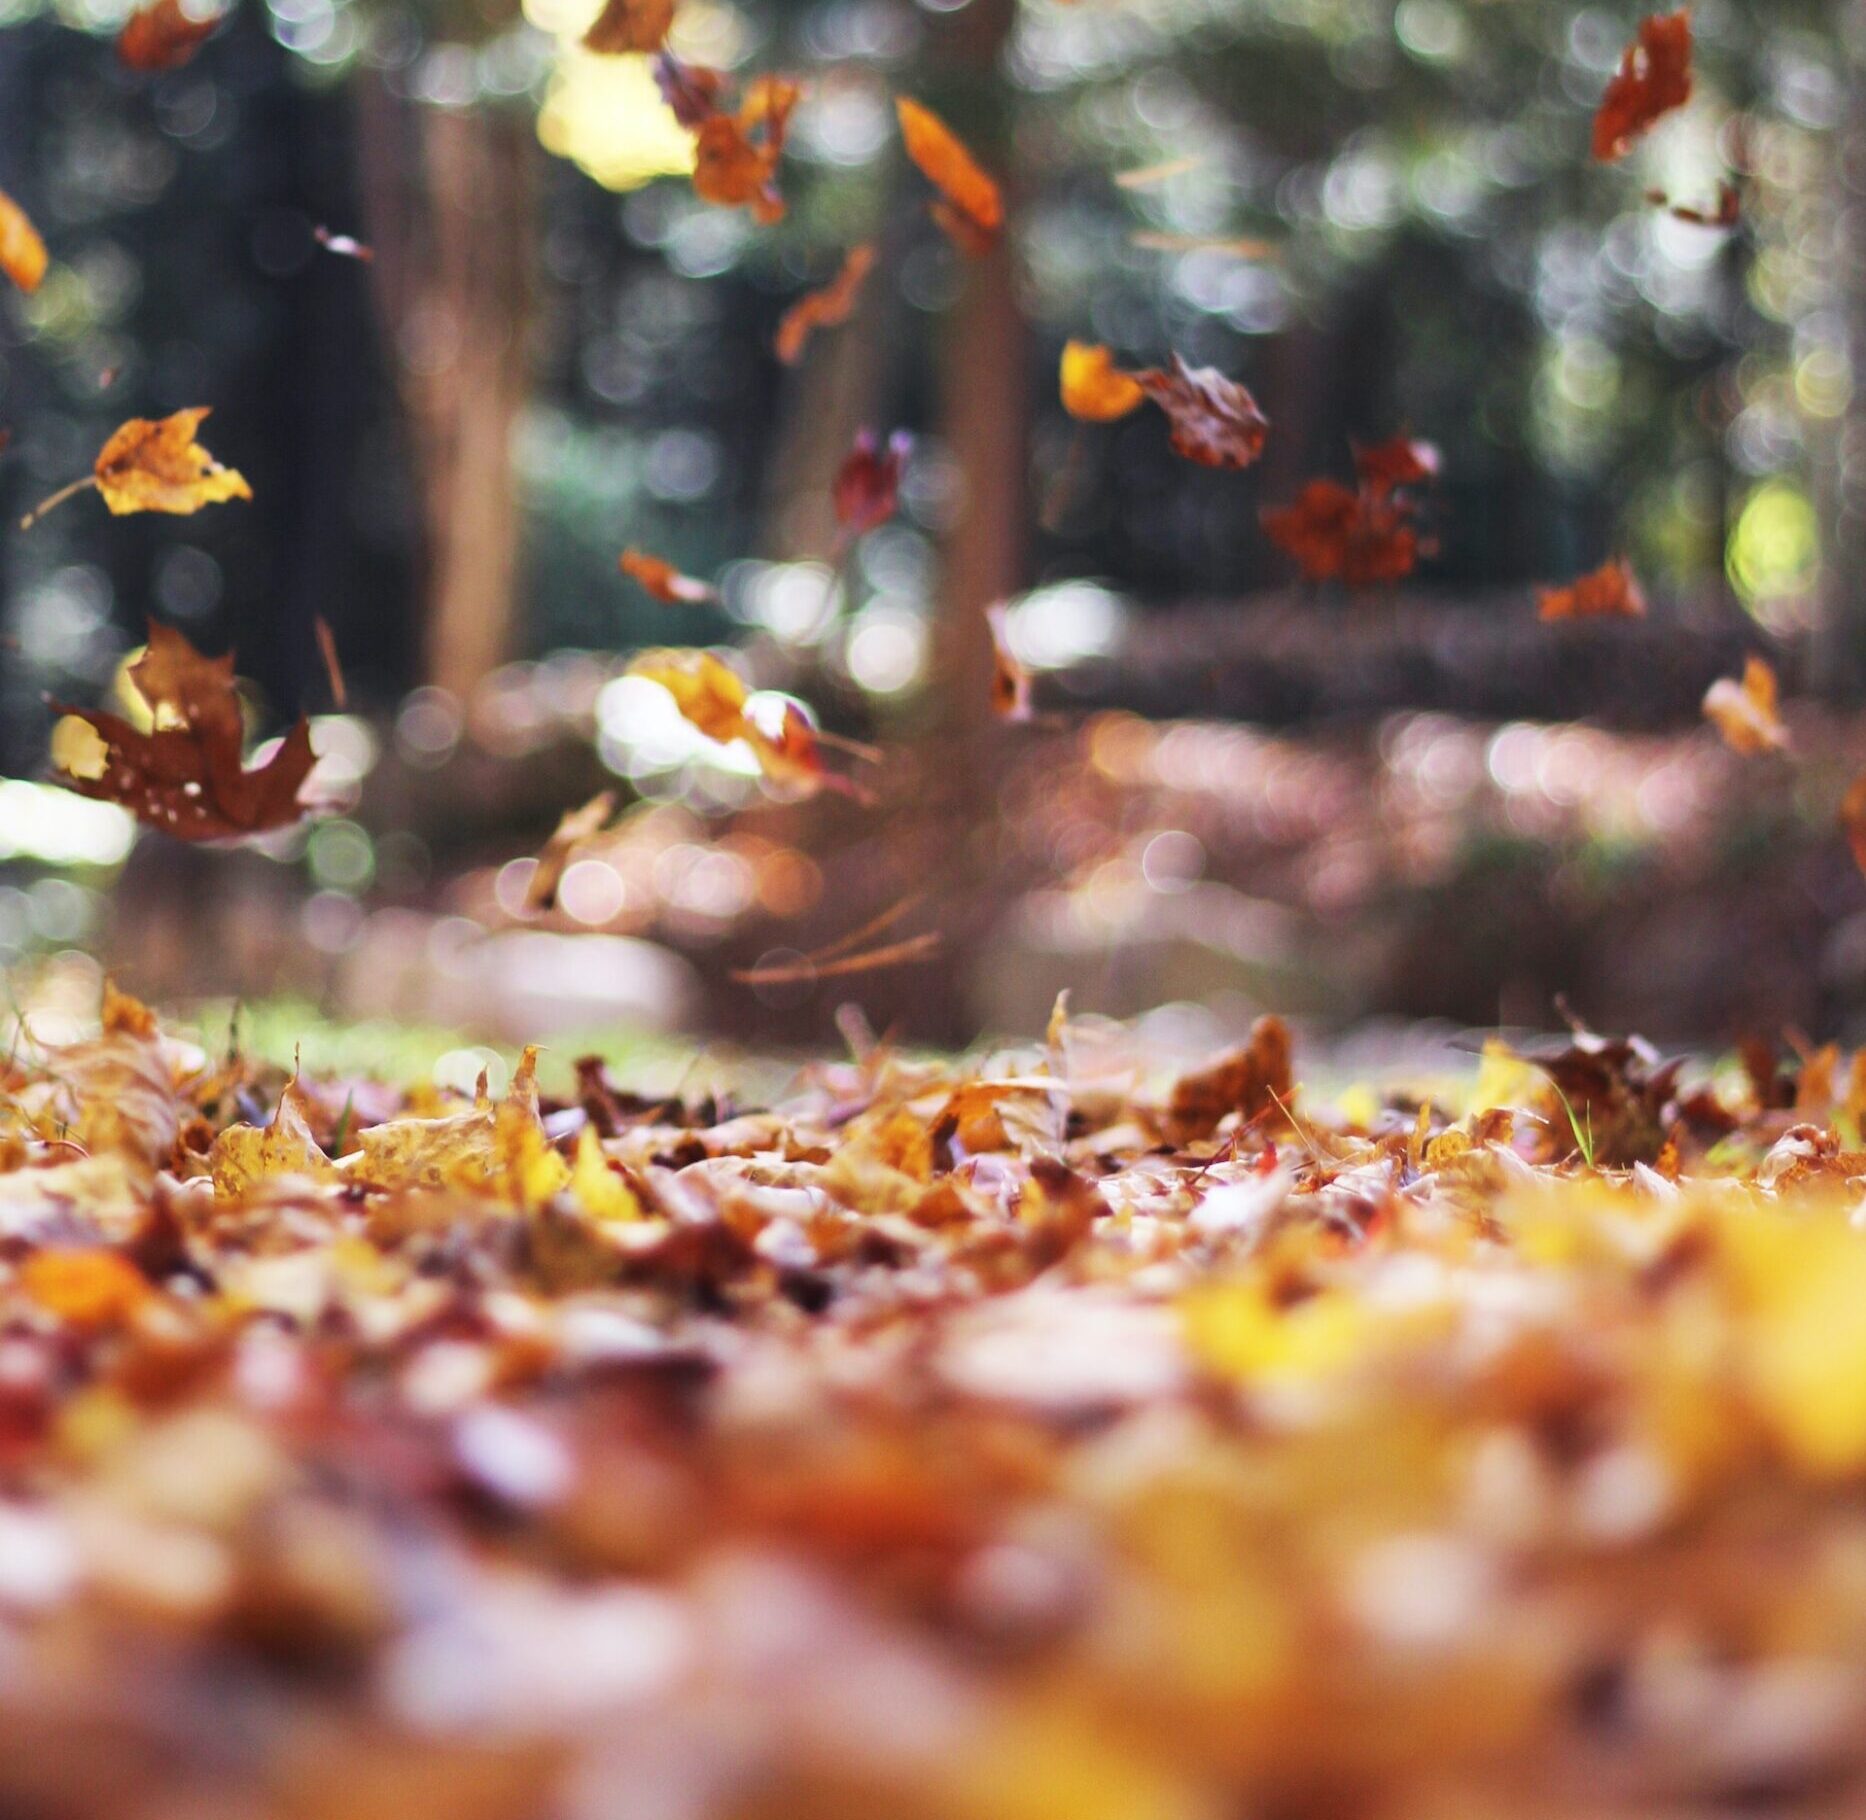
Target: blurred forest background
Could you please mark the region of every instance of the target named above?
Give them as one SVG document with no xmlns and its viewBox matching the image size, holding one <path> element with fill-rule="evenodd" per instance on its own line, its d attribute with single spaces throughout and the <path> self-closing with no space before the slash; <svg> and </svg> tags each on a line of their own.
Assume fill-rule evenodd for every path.
<svg viewBox="0 0 1866 1820">
<path fill-rule="evenodd" d="M 1588 162 L 1588 119 L 1638 17 L 1630 8 L 1463 0 L 683 0 L 672 44 L 696 62 L 804 77 L 777 227 L 702 203 L 645 59 L 585 53 L 589 0 L 243 0 L 188 67 L 151 78 L 119 67 L 115 0 L 0 0 L 0 182 L 44 229 L 57 263 L 40 293 L 0 303 L 0 696 L 0 952 L 86 975 L 101 955 L 145 995 L 302 993 L 336 1018 L 401 1017 L 503 1038 L 624 1023 L 820 1043 L 842 996 L 927 1041 L 1036 1028 L 1062 985 L 1081 1008 L 1225 1027 L 1269 1003 L 1327 1025 L 1381 1017 L 1548 1024 L 1558 991 L 1589 1017 L 1701 1042 L 1762 1030 L 1866 1036 L 1866 890 L 1833 826 L 1833 804 L 1866 757 L 1866 397 L 1866 9 L 1848 0 L 1699 0 L 1696 98 L 1618 166 Z M 240 659 L 264 727 L 313 711 L 326 777 L 355 807 L 253 853 L 189 852 L 43 786 L 47 698 L 99 700 L 152 613 Z M 835 731 L 885 746 L 876 803 L 782 804 L 654 711 L 622 669 L 644 643 L 736 643 L 762 686 L 797 691 Z M 1441 446 L 1432 557 L 1398 594 L 1348 599 L 1295 586 L 1257 511 L 1400 429 Z M 1079 427 L 1056 401 L 1057 355 L 1072 334 L 1149 363 L 1174 349 L 1248 383 L 1274 427 L 1262 463 L 1242 476 L 1172 460 L 1158 414 Z M 209 445 L 253 483 L 254 504 L 113 522 L 86 500 L 20 534 L 18 513 L 84 467 L 116 422 L 210 403 Z M 893 129 L 893 91 L 936 105 L 1008 186 L 1012 232 L 993 258 L 964 262 L 926 219 Z M 747 988 L 729 970 L 809 951 L 919 890 L 907 928 L 941 931 L 937 960 L 850 983 Z M 1697 719 L 1702 690 L 1752 650 L 1782 670 L 1801 764 L 1735 759 Z M 900 516 L 836 566 L 829 480 L 860 427 L 916 433 Z M 628 806 L 542 919 L 523 911 L 526 866 L 559 812 L 608 783 Z M 881 253 L 858 312 L 787 369 L 770 352 L 780 312 L 867 237 Z M 1532 590 L 1626 553 L 1653 601 L 1646 621 L 1545 627 Z M 982 606 L 1002 597 L 1044 715 L 1032 729 L 990 722 Z M 615 571 L 627 543 L 721 582 L 724 611 L 659 606 Z M 1743 196 L 1734 231 L 1680 222 L 1646 195 L 1708 205 L 1729 173 Z M 333 714 L 312 629 L 332 625 L 352 694 Z M 371 262 L 329 253 L 319 227 L 367 242 Z"/>
</svg>

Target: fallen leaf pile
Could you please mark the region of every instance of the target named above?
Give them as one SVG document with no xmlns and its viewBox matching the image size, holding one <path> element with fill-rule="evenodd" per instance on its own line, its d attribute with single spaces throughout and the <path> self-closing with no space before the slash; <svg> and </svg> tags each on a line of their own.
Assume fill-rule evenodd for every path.
<svg viewBox="0 0 1866 1820">
<path fill-rule="evenodd" d="M 529 1054 L 503 1093 L 302 1079 L 203 1053 L 112 992 L 97 1034 L 47 1048 L 25 1030 L 6 1064 L 0 1148 L 0 1635 L 1 1800 L 26 1813 L 542 1816 L 666 1814 L 808 1820 L 892 1811 L 930 1820 L 1586 1815 L 1852 1813 L 1866 1779 L 1866 1233 L 1860 1230 L 1866 1071 L 1829 1052 L 1707 1081 L 1636 1042 L 1583 1034 L 1534 1061 L 1495 1044 L 1451 1103 L 1311 1094 L 1280 1024 L 1175 1081 L 1115 1068 L 1123 1032 L 1058 1017 L 1044 1046 L 976 1063 L 913 1062 L 882 1047 L 809 1069 L 771 1110 L 631 1096 L 590 1059 L 566 1099 L 540 1094 Z"/>
</svg>

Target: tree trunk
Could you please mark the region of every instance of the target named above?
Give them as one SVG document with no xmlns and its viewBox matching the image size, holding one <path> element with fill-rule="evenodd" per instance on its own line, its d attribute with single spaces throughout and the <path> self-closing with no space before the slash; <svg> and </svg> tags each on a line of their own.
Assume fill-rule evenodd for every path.
<svg viewBox="0 0 1866 1820">
<path fill-rule="evenodd" d="M 1839 167 L 1829 193 L 1838 198 L 1833 227 L 1834 302 L 1845 327 L 1846 353 L 1855 379 L 1851 398 L 1835 437 L 1829 441 L 1820 479 L 1825 537 L 1821 620 L 1813 650 L 1814 685 L 1834 701 L 1857 701 L 1866 682 L 1866 386 L 1861 376 L 1866 374 L 1866 0 L 1850 0 L 1843 42 L 1849 101 L 1838 147 Z"/>
<path fill-rule="evenodd" d="M 376 257 L 372 267 L 411 433 L 424 539 L 423 664 L 426 680 L 461 696 L 506 657 L 511 634 L 522 523 L 511 475 L 511 443 L 528 392 L 535 145 L 527 121 L 515 109 L 444 109 L 403 102 L 371 83 L 361 109 L 365 209 Z"/>
</svg>

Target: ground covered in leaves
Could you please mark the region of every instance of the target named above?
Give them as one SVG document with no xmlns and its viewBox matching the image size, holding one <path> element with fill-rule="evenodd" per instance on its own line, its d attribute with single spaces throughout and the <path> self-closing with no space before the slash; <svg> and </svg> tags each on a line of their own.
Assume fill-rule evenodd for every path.
<svg viewBox="0 0 1866 1820">
<path fill-rule="evenodd" d="M 1461 1104 L 1306 1091 L 1281 1024 L 1177 1080 L 1150 1078 L 1123 1028 L 1056 1017 L 1044 1045 L 963 1065 L 914 1062 L 854 1031 L 851 1059 L 812 1066 L 771 1110 L 637 1099 L 588 1061 L 568 1102 L 539 1097 L 530 1056 L 499 1095 L 303 1078 L 181 1042 L 137 1002 L 107 991 L 98 1035 L 47 1048 L 23 1032 L 7 1065 L 0 1212 L 0 1806 L 17 1815 L 849 1820 L 1122 1820 L 1859 1812 L 1866 1788 L 1866 1236 L 1859 1232 L 1866 1074 L 1827 1050 L 1699 1078 L 1637 1043 L 1581 1034 L 1533 1059 L 1492 1044 Z"/>
</svg>

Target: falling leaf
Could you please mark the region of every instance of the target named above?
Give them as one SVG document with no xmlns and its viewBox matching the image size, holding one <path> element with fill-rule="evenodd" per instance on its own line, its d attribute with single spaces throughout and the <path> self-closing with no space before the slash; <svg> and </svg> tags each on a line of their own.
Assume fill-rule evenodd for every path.
<svg viewBox="0 0 1866 1820">
<path fill-rule="evenodd" d="M 23 210 L 4 191 L 0 191 L 0 270 L 21 290 L 30 293 L 36 290 L 42 281 L 48 266 L 48 255 L 44 242 Z"/>
<path fill-rule="evenodd" d="M 188 516 L 208 504 L 253 498 L 247 483 L 237 471 L 223 467 L 194 439 L 210 408 L 197 406 L 158 421 L 132 418 L 111 435 L 97 457 L 92 474 L 53 493 L 22 520 L 22 529 L 74 494 L 95 486 L 113 516 L 149 511 Z"/>
<path fill-rule="evenodd" d="M 326 674 L 334 706 L 341 712 L 347 707 L 347 690 L 333 632 L 322 615 L 316 615 L 313 621 L 314 634 Z"/>
<path fill-rule="evenodd" d="M 540 853 L 525 892 L 525 905 L 528 910 L 541 911 L 554 906 L 558 887 L 576 849 L 605 828 L 614 812 L 615 800 L 613 792 L 604 790 L 579 807 L 565 811 Z"/>
<path fill-rule="evenodd" d="M 1354 450 L 1354 464 L 1362 484 L 1379 498 L 1398 489 L 1426 484 L 1436 480 L 1442 462 L 1436 445 L 1398 435 L 1380 444 Z"/>
<path fill-rule="evenodd" d="M 750 208 L 758 221 L 768 225 L 784 217 L 785 205 L 775 183 L 790 116 L 800 92 L 797 84 L 781 77 L 761 76 L 750 85 L 737 114 L 713 112 L 698 121 L 693 185 L 696 194 L 713 205 Z"/>
<path fill-rule="evenodd" d="M 1742 680 L 1720 678 L 1711 684 L 1703 699 L 1702 710 L 1733 750 L 1745 756 L 1757 756 L 1786 749 L 1789 736 L 1777 713 L 1778 685 L 1774 670 L 1764 659 L 1753 654 L 1746 658 Z"/>
<path fill-rule="evenodd" d="M 1861 774 L 1849 787 L 1842 800 L 1839 813 L 1839 819 L 1857 866 L 1862 874 L 1866 874 L 1866 774 Z"/>
<path fill-rule="evenodd" d="M 1567 585 L 1538 589 L 1538 616 L 1545 621 L 1610 617 L 1633 618 L 1644 616 L 1647 603 L 1628 562 L 1614 557 L 1597 569 Z"/>
<path fill-rule="evenodd" d="M 1604 94 L 1593 123 L 1592 152 L 1596 161 L 1615 161 L 1664 114 L 1686 104 L 1692 91 L 1691 55 L 1692 43 L 1689 9 L 1683 8 L 1671 14 L 1649 16 L 1640 23 L 1636 40 L 1626 50 Z"/>
<path fill-rule="evenodd" d="M 173 69 L 189 62 L 202 43 L 218 28 L 223 15 L 219 11 L 199 18 L 185 10 L 180 0 L 153 0 L 130 15 L 116 39 L 119 58 L 128 67 L 146 73 Z"/>
<path fill-rule="evenodd" d="M 630 673 L 657 683 L 671 694 L 683 718 L 705 736 L 722 744 L 745 741 L 767 779 L 802 796 L 827 788 L 860 798 L 863 793 L 849 780 L 827 769 L 814 728 L 795 703 L 786 703 L 776 732 L 767 731 L 748 710 L 751 692 L 741 676 L 707 650 L 660 650 L 643 653 L 630 667 Z"/>
<path fill-rule="evenodd" d="M 1002 602 L 987 607 L 985 614 L 993 648 L 994 670 L 990 699 L 994 714 L 1010 723 L 1028 723 L 1033 717 L 1031 677 L 1010 650 L 1006 634 L 1006 609 Z"/>
<path fill-rule="evenodd" d="M 784 364 L 796 364 L 812 331 L 841 324 L 849 318 L 876 257 L 873 246 L 863 243 L 851 248 L 835 278 L 820 288 L 805 295 L 787 309 L 780 320 L 775 339 L 777 356 Z"/>
<path fill-rule="evenodd" d="M 895 515 L 904 464 L 913 444 L 906 431 L 894 431 L 884 450 L 870 430 L 859 431 L 850 451 L 838 469 L 833 481 L 832 498 L 835 516 L 846 537 L 854 538 L 888 521 Z"/>
<path fill-rule="evenodd" d="M 618 558 L 619 570 L 635 581 L 654 598 L 666 604 L 702 605 L 715 600 L 718 596 L 710 585 L 682 573 L 664 559 L 631 547 L 624 550 Z"/>
<path fill-rule="evenodd" d="M 365 263 L 373 261 L 374 253 L 371 247 L 348 235 L 335 232 L 320 224 L 313 231 L 315 239 L 320 246 L 335 255 L 349 258 Z"/>
<path fill-rule="evenodd" d="M 1171 445 L 1180 456 L 1205 466 L 1237 468 L 1248 466 L 1260 457 L 1269 425 L 1248 389 L 1211 368 L 1190 368 L 1175 352 L 1170 370 L 1150 369 L 1135 375 L 1138 384 L 1166 414 L 1171 424 Z"/>
<path fill-rule="evenodd" d="M 662 48 L 674 16 L 675 0 L 605 0 L 602 10 L 581 39 L 584 49 L 606 55 L 633 52 L 655 52 Z"/>
<path fill-rule="evenodd" d="M 994 247 L 1003 226 L 1003 205 L 999 187 L 977 164 L 966 147 L 937 114 L 909 97 L 897 96 L 896 110 L 907 156 L 940 193 L 941 201 L 932 206 L 934 218 L 959 248 L 971 256 L 982 256 Z"/>
<path fill-rule="evenodd" d="M 1406 503 L 1364 487 L 1357 491 L 1325 477 L 1307 482 L 1291 505 L 1265 510 L 1260 517 L 1266 535 L 1298 564 L 1307 580 L 1339 580 L 1354 588 L 1393 584 L 1412 572 L 1423 550 Z"/>
<path fill-rule="evenodd" d="M 150 825 L 177 838 L 196 841 L 241 837 L 289 825 L 305 814 L 298 794 L 314 763 L 308 724 L 301 717 L 262 766 L 250 770 L 243 765 L 244 721 L 234 679 L 232 655 L 205 659 L 175 630 L 151 622 L 147 648 L 127 673 L 150 713 L 154 728 L 147 734 L 113 713 L 57 707 L 64 717 L 53 730 L 53 760 L 63 783 L 83 794 L 121 805 Z"/>
<path fill-rule="evenodd" d="M 1060 366 L 1060 393 L 1063 406 L 1070 415 L 1082 421 L 1103 422 L 1125 417 L 1144 401 L 1146 394 L 1137 377 L 1116 367 L 1108 347 L 1071 340 L 1065 343 Z"/>
<path fill-rule="evenodd" d="M 703 66 L 685 63 L 665 51 L 654 58 L 652 68 L 657 86 L 679 125 L 689 130 L 696 130 L 717 112 L 719 98 L 725 86 L 725 79 L 719 71 Z"/>
</svg>

